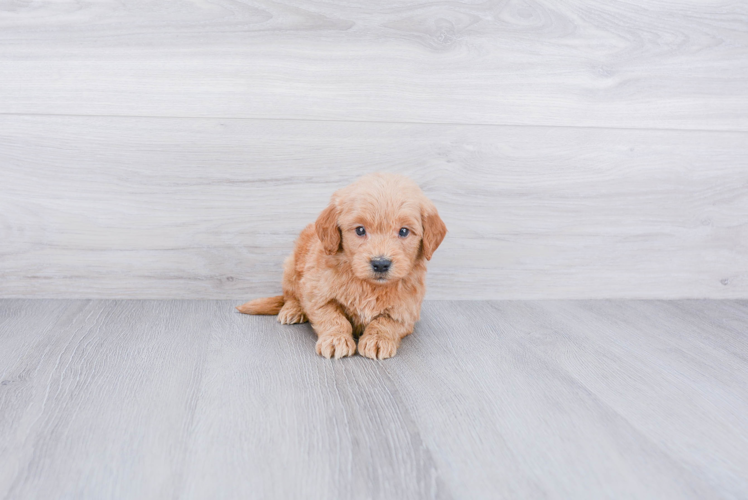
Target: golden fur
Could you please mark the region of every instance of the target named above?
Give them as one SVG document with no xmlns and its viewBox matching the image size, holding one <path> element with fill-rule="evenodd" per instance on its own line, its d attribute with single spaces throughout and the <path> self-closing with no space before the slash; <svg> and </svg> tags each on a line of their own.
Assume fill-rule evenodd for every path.
<svg viewBox="0 0 748 500">
<path fill-rule="evenodd" d="M 323 210 L 316 222 L 303 230 L 284 266 L 283 295 L 253 300 L 236 308 L 241 312 L 249 314 L 278 314 L 278 320 L 285 325 L 310 321 L 318 337 L 316 347 L 317 353 L 328 358 L 348 356 L 357 352 L 354 336 L 359 337 L 358 352 L 368 358 L 383 359 L 394 356 L 402 338 L 411 333 L 419 316 L 425 289 L 426 264 L 442 241 L 447 230 L 434 205 L 413 181 L 401 175 L 379 173 L 366 176 L 333 194 L 329 206 Z M 376 273 L 370 260 L 381 257 L 391 260 L 390 269 L 385 273 Z M 401 228 L 407 228 L 409 234 L 404 237 L 400 235 Z M 357 228 L 364 228 L 365 235 L 357 235 Z"/>
</svg>

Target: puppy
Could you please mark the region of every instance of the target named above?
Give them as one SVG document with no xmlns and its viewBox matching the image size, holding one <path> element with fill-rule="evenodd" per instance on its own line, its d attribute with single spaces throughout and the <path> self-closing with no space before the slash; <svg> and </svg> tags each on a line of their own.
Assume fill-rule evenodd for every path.
<svg viewBox="0 0 748 500">
<path fill-rule="evenodd" d="M 379 173 L 366 176 L 333 194 L 329 206 L 322 211 L 315 223 L 305 227 L 296 243 L 293 254 L 285 260 L 282 286 L 284 295 L 252 300 L 237 308 L 241 313 L 275 315 L 282 324 L 310 322 L 318 337 L 315 351 L 326 358 L 350 356 L 357 352 L 354 337 L 359 337 L 358 350 L 361 355 L 380 360 L 394 356 L 402 338 L 411 333 L 419 316 L 425 289 L 426 263 L 445 237 L 447 230 L 434 205 L 414 182 L 402 175 Z"/>
</svg>

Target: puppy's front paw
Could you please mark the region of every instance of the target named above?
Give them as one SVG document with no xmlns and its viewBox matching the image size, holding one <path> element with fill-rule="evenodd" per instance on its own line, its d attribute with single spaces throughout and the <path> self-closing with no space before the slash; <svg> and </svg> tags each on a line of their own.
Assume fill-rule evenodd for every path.
<svg viewBox="0 0 748 500">
<path fill-rule="evenodd" d="M 356 345 L 353 337 L 349 334 L 329 334 L 320 337 L 316 344 L 316 353 L 329 359 L 333 357 L 336 359 L 354 354 L 356 350 Z"/>
<path fill-rule="evenodd" d="M 377 359 L 381 360 L 393 357 L 396 353 L 398 345 L 395 341 L 390 338 L 381 335 L 365 333 L 359 340 L 358 349 L 359 353 L 364 356 L 373 359 Z"/>
</svg>

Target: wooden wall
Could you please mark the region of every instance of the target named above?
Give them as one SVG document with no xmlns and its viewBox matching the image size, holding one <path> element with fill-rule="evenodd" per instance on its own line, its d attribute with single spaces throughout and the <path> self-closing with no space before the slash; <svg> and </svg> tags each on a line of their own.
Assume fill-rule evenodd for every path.
<svg viewBox="0 0 748 500">
<path fill-rule="evenodd" d="M 0 297 L 247 298 L 280 291 L 281 262 L 299 231 L 322 210 L 331 192 L 365 173 L 382 170 L 406 173 L 418 181 L 439 207 L 450 233 L 430 264 L 429 299 L 748 297 L 748 3 L 713 1 L 520 2 L 318 1 L 102 2 L 9 3 L 0 7 Z"/>
</svg>

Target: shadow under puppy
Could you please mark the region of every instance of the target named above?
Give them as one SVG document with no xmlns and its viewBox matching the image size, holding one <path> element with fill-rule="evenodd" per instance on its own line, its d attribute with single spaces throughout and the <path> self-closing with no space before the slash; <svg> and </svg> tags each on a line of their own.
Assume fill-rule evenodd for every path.
<svg viewBox="0 0 748 500">
<path fill-rule="evenodd" d="M 411 333 L 419 316 L 425 289 L 426 263 L 445 237 L 447 230 L 434 205 L 413 181 L 401 175 L 378 173 L 366 176 L 333 194 L 329 205 L 319 216 L 316 222 L 306 227 L 296 242 L 294 252 L 284 263 L 283 295 L 253 300 L 237 308 L 241 313 L 275 315 L 282 324 L 310 322 L 318 337 L 316 352 L 327 358 L 353 355 L 357 351 L 354 336 L 359 336 L 358 353 L 370 358 L 383 359 L 394 356 L 402 338 Z"/>
</svg>

